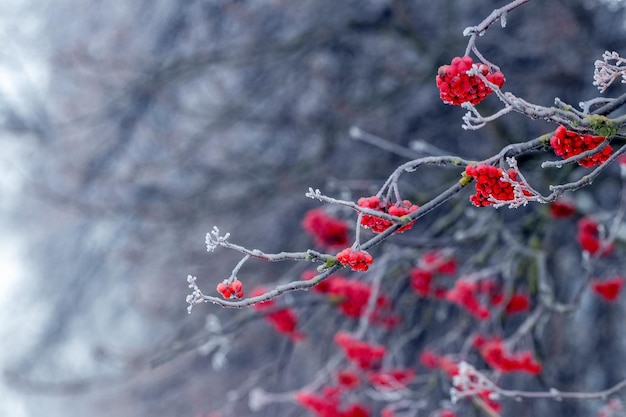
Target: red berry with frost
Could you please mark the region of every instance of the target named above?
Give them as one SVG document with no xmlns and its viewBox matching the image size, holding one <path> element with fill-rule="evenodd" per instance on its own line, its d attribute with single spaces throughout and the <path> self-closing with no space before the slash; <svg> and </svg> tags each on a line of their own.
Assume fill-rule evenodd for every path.
<svg viewBox="0 0 626 417">
<path fill-rule="evenodd" d="M 495 204 L 495 200 L 505 202 L 515 200 L 515 195 L 513 185 L 503 179 L 504 171 L 500 168 L 490 165 L 480 164 L 478 165 L 470 165 L 466 167 L 465 174 L 475 179 L 476 183 L 476 194 L 470 197 L 470 201 L 477 207 L 482 207 Z M 507 171 L 508 177 L 515 182 L 517 181 L 517 174 L 512 168 Z M 524 191 L 525 195 L 530 196 L 530 192 Z"/>
<path fill-rule="evenodd" d="M 466 74 L 473 67 L 473 62 L 472 58 L 468 56 L 463 57 L 455 57 L 452 61 L 450 65 L 444 65 L 439 68 L 436 80 L 436 84 L 440 91 L 440 97 L 445 103 L 459 106 L 466 102 L 476 105 L 486 98 L 486 96 L 493 92 L 491 88 L 485 84 L 479 76 Z M 490 72 L 486 65 L 480 64 L 477 69 L 490 82 L 500 87 L 504 84 L 505 78 L 501 72 Z"/>
<path fill-rule="evenodd" d="M 243 291 L 243 287 L 242 282 L 236 279 L 230 284 L 230 288 L 233 293 L 234 293 L 236 298 L 242 298 L 244 294 Z"/>
<path fill-rule="evenodd" d="M 225 299 L 229 299 L 231 297 L 232 293 L 230 287 L 223 283 L 219 283 L 216 288 L 217 292 L 221 294 Z"/>
<path fill-rule="evenodd" d="M 595 136 L 576 133 L 578 132 L 568 131 L 565 127 L 561 125 L 556 130 L 550 140 L 550 144 L 556 155 L 566 159 L 580 154 L 586 151 L 594 149 L 605 141 L 607 137 L 601 136 Z M 602 164 L 609 158 L 612 153 L 612 147 L 608 145 L 594 155 L 579 160 L 578 164 L 584 167 L 591 167 Z"/>
<path fill-rule="evenodd" d="M 404 200 L 395 204 L 396 205 L 382 203 L 379 197 L 375 196 L 363 197 L 356 202 L 361 207 L 392 215 L 392 216 L 401 217 L 405 216 L 419 209 L 419 206 L 412 204 L 409 200 Z M 376 216 L 367 214 L 363 214 L 361 218 L 361 224 L 363 227 L 371 229 L 374 233 L 382 233 L 394 224 L 394 223 Z M 411 228 L 415 221 L 413 221 L 399 228 L 395 233 L 401 233 Z"/>
<path fill-rule="evenodd" d="M 373 260 L 372 256 L 368 252 L 364 251 L 355 251 L 351 248 L 346 248 L 337 254 L 337 259 L 342 265 L 350 267 L 353 271 L 367 271 Z"/>
</svg>

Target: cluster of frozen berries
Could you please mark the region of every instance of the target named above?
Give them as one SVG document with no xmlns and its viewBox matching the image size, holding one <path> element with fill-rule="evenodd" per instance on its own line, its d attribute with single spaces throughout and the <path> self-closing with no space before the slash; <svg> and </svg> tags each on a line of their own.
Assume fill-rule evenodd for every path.
<svg viewBox="0 0 626 417">
<path fill-rule="evenodd" d="M 424 350 L 420 355 L 420 361 L 426 368 L 435 369 L 439 368 L 445 372 L 453 382 L 454 389 L 458 391 L 464 391 L 464 388 L 458 384 L 460 376 L 460 367 L 456 359 L 449 355 L 445 355 L 441 356 L 430 350 Z M 502 407 L 494 398 L 493 391 L 486 389 L 472 389 L 472 397 L 478 397 L 484 404 L 487 407 L 498 415 Z M 470 379 L 470 381 L 477 382 L 476 377 L 470 375 L 465 377 Z M 441 414 L 445 416 L 450 414 Z M 475 388 L 479 387 L 471 387 Z"/>
<path fill-rule="evenodd" d="M 356 251 L 351 248 L 346 248 L 337 254 L 337 259 L 342 265 L 350 267 L 353 271 L 360 271 L 364 272 L 368 270 L 373 261 L 373 257 L 369 253 L 365 251 Z"/>
<path fill-rule="evenodd" d="M 581 134 L 567 130 L 562 124 L 556 130 L 550 140 L 550 144 L 556 155 L 566 159 L 580 154 L 589 150 L 594 149 L 606 140 L 606 137 Z M 608 145 L 594 155 L 582 159 L 578 161 L 579 165 L 586 167 L 591 167 L 602 164 L 609 158 L 612 152 L 612 147 Z"/>
<path fill-rule="evenodd" d="M 478 165 L 470 165 L 466 167 L 465 173 L 476 180 L 476 194 L 470 197 L 470 201 L 476 206 L 481 207 L 494 204 L 493 199 L 500 201 L 510 201 L 515 198 L 513 187 L 511 183 L 503 180 L 503 169 L 490 165 L 482 164 Z M 508 169 L 507 174 L 512 181 L 517 181 L 517 173 L 512 169 Z"/>
<path fill-rule="evenodd" d="M 402 201 L 395 204 L 386 204 L 382 202 L 378 196 L 372 196 L 370 197 L 363 197 L 358 200 L 357 203 L 360 207 L 366 208 L 386 213 L 393 216 L 400 217 L 407 215 L 417 210 L 419 206 L 413 204 L 407 200 Z M 379 233 L 383 232 L 393 225 L 393 222 L 371 215 L 364 214 L 361 220 L 361 224 L 363 227 L 371 229 L 374 233 Z M 414 222 L 410 222 L 397 230 L 396 233 L 400 233 L 410 229 Z"/>
<path fill-rule="evenodd" d="M 459 106 L 467 102 L 475 105 L 481 102 L 488 95 L 492 93 L 492 89 L 484 83 L 482 79 L 475 75 L 468 75 L 467 72 L 472 68 L 473 64 L 472 58 L 468 56 L 462 57 L 455 57 L 452 61 L 450 65 L 443 65 L 438 70 L 438 74 L 436 78 L 436 84 L 440 91 L 440 97 L 445 103 Z M 480 64 L 477 69 L 490 82 L 501 88 L 505 80 L 502 73 L 498 71 L 494 72 L 490 72 L 486 65 Z"/>
<path fill-rule="evenodd" d="M 226 299 L 230 299 L 231 297 L 238 298 L 243 298 L 244 294 L 242 282 L 235 278 L 231 283 L 227 283 L 226 280 L 218 284 L 216 289 L 218 293 L 219 293 Z"/>
</svg>

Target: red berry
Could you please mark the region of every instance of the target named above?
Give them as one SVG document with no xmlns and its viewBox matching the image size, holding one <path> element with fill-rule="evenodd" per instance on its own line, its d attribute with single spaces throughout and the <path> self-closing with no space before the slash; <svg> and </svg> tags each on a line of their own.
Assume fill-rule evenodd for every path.
<svg viewBox="0 0 626 417">
<path fill-rule="evenodd" d="M 219 283 L 216 288 L 217 292 L 221 294 L 225 299 L 229 299 L 230 298 L 232 293 L 230 288 L 223 283 Z"/>
<path fill-rule="evenodd" d="M 372 256 L 368 252 L 364 251 L 354 251 L 350 248 L 346 248 L 337 254 L 337 260 L 342 264 L 349 267 L 355 271 L 367 271 L 373 260 Z"/>
<path fill-rule="evenodd" d="M 243 291 L 243 286 L 240 280 L 235 279 L 230 285 L 231 290 L 234 294 L 236 298 L 242 298 L 244 294 Z"/>
<path fill-rule="evenodd" d="M 470 197 L 470 201 L 477 207 L 481 207 L 494 204 L 493 199 L 504 202 L 514 200 L 515 197 L 512 183 L 503 180 L 503 169 L 491 165 L 481 164 L 479 165 L 470 165 L 466 167 L 465 173 L 476 180 L 476 194 Z M 512 169 L 508 169 L 507 174 L 512 181 L 517 181 L 517 173 Z M 524 194 L 530 196 L 530 192 L 524 191 Z"/>
<path fill-rule="evenodd" d="M 395 204 L 385 204 L 380 201 L 379 197 L 375 196 L 363 197 L 358 200 L 357 203 L 360 207 L 366 208 L 389 214 L 393 216 L 400 217 L 407 215 L 419 209 L 419 206 L 412 204 L 409 200 L 404 200 Z M 373 215 L 363 214 L 361 220 L 361 224 L 363 227 L 371 229 L 374 233 L 379 233 L 383 232 L 393 225 L 393 222 L 381 218 Z M 414 223 L 414 220 L 398 229 L 395 233 L 401 233 L 411 228 Z"/>
<path fill-rule="evenodd" d="M 436 84 L 440 91 L 440 97 L 445 103 L 459 106 L 466 102 L 476 105 L 488 95 L 492 93 L 491 88 L 486 85 L 481 78 L 475 75 L 468 75 L 467 72 L 472 68 L 473 64 L 472 58 L 468 56 L 462 57 L 455 57 L 449 65 L 440 66 L 436 80 Z M 479 69 L 480 73 L 486 77 L 488 81 L 501 88 L 505 80 L 504 76 L 500 71 L 491 73 L 485 65 L 480 64 Z"/>
<path fill-rule="evenodd" d="M 619 296 L 621 289 L 626 281 L 626 279 L 622 277 L 614 277 L 604 280 L 594 279 L 591 283 L 591 287 L 593 291 L 602 297 L 607 301 L 615 301 Z"/>
<path fill-rule="evenodd" d="M 605 141 L 607 137 L 601 136 L 596 136 L 580 134 L 572 131 L 568 131 L 565 127 L 561 125 L 556 130 L 550 140 L 550 144 L 556 155 L 566 159 L 581 154 L 581 153 L 595 148 Z M 591 167 L 602 164 L 609 158 L 612 152 L 611 146 L 607 146 L 596 154 L 578 161 L 578 164 L 584 167 Z"/>
</svg>

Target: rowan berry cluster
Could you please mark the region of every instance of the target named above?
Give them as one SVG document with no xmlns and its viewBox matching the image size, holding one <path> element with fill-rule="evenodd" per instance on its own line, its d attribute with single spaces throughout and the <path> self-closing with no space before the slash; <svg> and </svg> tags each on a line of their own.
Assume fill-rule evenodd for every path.
<svg viewBox="0 0 626 417">
<path fill-rule="evenodd" d="M 406 387 L 415 377 L 415 370 L 409 369 L 396 368 L 388 371 L 374 372 L 368 374 L 368 379 L 371 384 L 382 390 L 394 390 Z"/>
<path fill-rule="evenodd" d="M 419 209 L 419 206 L 412 204 L 409 200 L 404 200 L 395 204 L 381 202 L 380 198 L 376 196 L 372 196 L 370 197 L 363 197 L 358 200 L 357 203 L 360 207 L 366 208 L 386 213 L 393 216 L 400 217 L 407 215 Z M 361 224 L 363 227 L 371 229 L 374 233 L 382 233 L 394 224 L 392 222 L 373 215 L 363 214 L 361 220 Z M 395 233 L 401 233 L 411 228 L 414 223 L 414 221 L 399 228 Z"/>
<path fill-rule="evenodd" d="M 353 403 L 345 407 L 341 407 L 341 397 L 340 399 L 341 389 L 338 387 L 324 387 L 321 394 L 317 395 L 305 392 L 300 392 L 296 394 L 296 400 L 303 406 L 312 412 L 318 417 L 369 417 L 370 413 L 365 407 L 357 403 Z"/>
<path fill-rule="evenodd" d="M 428 368 L 433 369 L 441 368 L 453 382 L 455 390 L 462 393 L 466 388 L 454 383 L 455 378 L 460 375 L 460 368 L 458 363 L 454 359 L 447 355 L 441 356 L 430 350 L 424 350 L 420 355 L 420 362 Z M 486 406 L 490 408 L 497 413 L 499 413 L 502 407 L 500 404 L 493 399 L 493 392 L 487 389 L 481 389 L 473 394 L 482 400 Z M 474 375 L 465 376 L 475 382 L 476 379 Z"/>
<path fill-rule="evenodd" d="M 597 147 L 607 139 L 603 136 L 595 136 L 583 134 L 567 130 L 564 126 L 560 125 L 556 130 L 550 140 L 550 144 L 556 155 L 565 159 L 570 158 Z M 594 155 L 579 160 L 578 164 L 584 167 L 591 167 L 602 164 L 609 158 L 612 152 L 612 146 L 608 145 Z"/>
<path fill-rule="evenodd" d="M 410 280 L 413 290 L 422 296 L 433 296 L 436 298 L 441 298 L 445 297 L 446 289 L 441 287 L 433 288 L 433 279 L 439 274 L 451 276 L 455 275 L 457 271 L 457 265 L 456 261 L 453 257 L 438 251 L 426 252 L 422 257 L 418 267 L 413 268 L 410 272 Z"/>
<path fill-rule="evenodd" d="M 477 207 L 482 207 L 495 204 L 496 200 L 502 202 L 514 200 L 515 197 L 513 185 L 509 182 L 503 180 L 503 169 L 491 165 L 482 164 L 478 165 L 468 165 L 464 173 L 476 180 L 476 194 L 470 197 L 470 201 Z M 514 169 L 510 169 L 506 172 L 512 181 L 517 181 L 517 174 Z M 530 196 L 530 192 L 524 191 L 524 194 Z"/>
<path fill-rule="evenodd" d="M 313 290 L 326 295 L 334 304 L 338 304 L 340 310 L 346 317 L 357 318 L 362 317 L 366 311 L 369 300 L 372 293 L 372 289 L 371 285 L 360 281 L 337 275 L 338 276 L 331 276 L 314 287 Z M 398 316 L 390 313 L 390 304 L 388 298 L 380 294 L 376 300 L 374 310 L 371 314 L 370 319 L 373 324 L 379 324 L 391 327 L 398 324 L 400 319 Z M 308 280 L 314 277 L 316 273 L 312 271 L 306 271 L 301 278 L 304 280 Z"/>
<path fill-rule="evenodd" d="M 475 105 L 484 100 L 487 96 L 493 92 L 491 88 L 485 84 L 479 76 L 466 74 L 473 67 L 473 59 L 468 56 L 462 57 L 454 57 L 450 65 L 439 66 L 436 84 L 440 91 L 440 96 L 443 102 L 448 104 L 460 106 L 464 103 L 468 102 Z M 502 73 L 498 71 L 494 72 L 490 72 L 487 66 L 483 64 L 479 64 L 477 69 L 479 73 L 486 77 L 488 81 L 500 87 L 504 84 L 505 79 Z"/>
<path fill-rule="evenodd" d="M 506 301 L 508 302 L 504 307 L 504 313 L 508 315 L 524 312 L 529 310 L 530 306 L 530 299 L 527 294 L 520 292 L 516 292 L 507 298 L 494 280 L 489 279 L 478 281 L 473 281 L 465 279 L 458 279 L 454 287 L 445 294 L 445 299 L 454 303 L 465 309 L 481 321 L 490 318 L 489 306 L 499 307 Z"/>
<path fill-rule="evenodd" d="M 243 298 L 244 294 L 242 282 L 235 278 L 231 283 L 227 283 L 226 280 L 218 284 L 216 288 L 217 292 L 221 294 L 225 299 L 236 298 Z"/>
<path fill-rule="evenodd" d="M 372 345 L 357 339 L 344 332 L 338 332 L 335 336 L 335 342 L 341 347 L 351 364 L 357 367 L 353 370 L 338 370 L 335 376 L 337 385 L 324 387 L 320 395 L 305 392 L 301 392 L 296 395 L 296 401 L 319 417 L 370 417 L 370 411 L 360 403 L 352 403 L 346 406 L 342 406 L 342 393 L 356 389 L 365 381 L 378 390 L 387 391 L 405 388 L 415 377 L 415 371 L 411 369 L 395 368 L 383 371 L 378 369 L 386 352 L 385 347 Z M 381 416 L 388 417 L 394 417 L 393 409 L 386 408 L 381 411 Z"/>
<path fill-rule="evenodd" d="M 284 334 L 294 341 L 299 341 L 304 338 L 304 334 L 296 331 L 297 325 L 297 317 L 294 311 L 288 308 L 283 308 L 277 309 L 275 300 L 269 300 L 264 302 L 258 303 L 253 306 L 255 310 L 262 313 L 266 313 L 264 317 L 278 332 Z M 266 291 L 262 288 L 257 288 L 252 291 L 251 296 L 258 296 L 264 294 Z"/>
<path fill-rule="evenodd" d="M 372 256 L 368 252 L 364 251 L 356 251 L 351 248 L 346 248 L 337 254 L 337 259 L 342 265 L 350 267 L 353 271 L 360 271 L 364 272 L 368 270 L 373 261 Z"/>
<path fill-rule="evenodd" d="M 466 309 L 470 313 L 480 320 L 485 320 L 489 318 L 490 314 L 488 308 L 481 304 L 477 295 L 477 291 L 479 287 L 477 283 L 475 282 L 463 279 L 456 280 L 456 282 L 454 287 L 446 293 L 446 300 L 450 301 Z"/>
<path fill-rule="evenodd" d="M 347 245 L 348 241 L 348 227 L 347 223 L 329 215 L 322 209 L 314 209 L 307 212 L 302 221 L 302 226 L 306 232 L 312 236 L 315 240 L 316 245 L 324 247 L 341 247 Z"/>
<path fill-rule="evenodd" d="M 619 296 L 620 292 L 626 281 L 626 278 L 618 276 L 602 280 L 598 279 L 591 280 L 591 287 L 593 291 L 602 297 L 607 301 L 616 301 Z"/>
<path fill-rule="evenodd" d="M 550 215 L 554 218 L 565 218 L 569 217 L 575 213 L 576 209 L 575 205 L 570 202 L 566 201 L 555 201 L 549 205 Z"/>
<path fill-rule="evenodd" d="M 578 227 L 577 240 L 583 250 L 592 255 L 597 253 L 601 256 L 606 256 L 611 254 L 614 249 L 614 244 L 612 243 L 603 246 L 603 241 L 600 239 L 599 224 L 589 217 L 585 217 L 578 221 Z"/>
<path fill-rule="evenodd" d="M 530 351 L 525 351 L 517 353 L 508 352 L 504 345 L 502 340 L 498 338 L 482 341 L 479 345 L 480 352 L 485 362 L 495 369 L 501 372 L 523 372 L 535 375 L 541 373 L 542 367 L 534 358 Z"/>
<path fill-rule="evenodd" d="M 366 342 L 354 338 L 347 333 L 343 332 L 338 332 L 334 339 L 336 344 L 341 347 L 349 361 L 353 363 L 359 368 L 363 370 L 369 370 L 377 368 L 380 364 L 386 352 L 385 346 L 372 345 Z"/>
</svg>

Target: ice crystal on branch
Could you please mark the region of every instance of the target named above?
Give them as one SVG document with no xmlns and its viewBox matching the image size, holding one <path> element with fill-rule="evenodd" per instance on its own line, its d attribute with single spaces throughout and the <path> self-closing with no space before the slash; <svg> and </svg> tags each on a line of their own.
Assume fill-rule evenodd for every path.
<svg viewBox="0 0 626 417">
<path fill-rule="evenodd" d="M 211 232 L 207 233 L 205 239 L 208 252 L 212 252 L 219 246 L 221 246 L 226 243 L 228 238 L 230 237 L 230 233 L 226 233 L 225 235 L 221 236 L 218 227 L 214 226 Z"/>
<path fill-rule="evenodd" d="M 620 55 L 616 52 L 605 51 L 602 56 L 602 60 L 596 60 L 594 64 L 595 68 L 594 73 L 594 80 L 593 85 L 597 86 L 600 92 L 604 92 L 613 82 L 620 78 L 622 79 L 621 83 L 626 83 L 626 59 L 620 57 Z"/>
<path fill-rule="evenodd" d="M 190 285 L 188 287 L 192 289 L 192 293 L 186 297 L 186 301 L 189 305 L 187 308 L 189 314 L 191 314 L 191 311 L 194 305 L 198 304 L 204 301 L 204 294 L 200 290 L 195 282 L 197 278 L 188 274 L 187 281 Z"/>
</svg>

